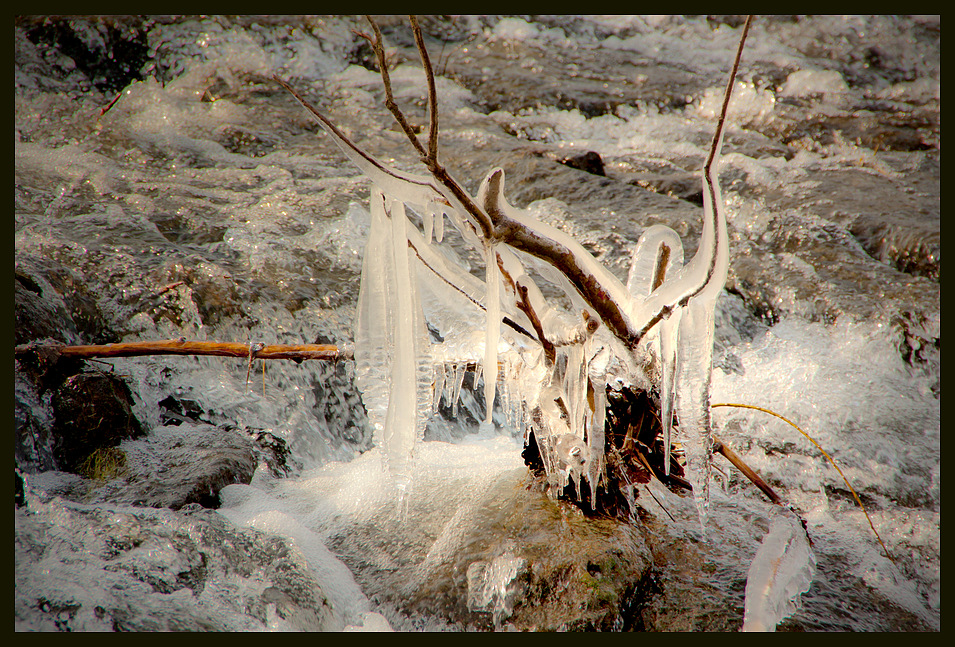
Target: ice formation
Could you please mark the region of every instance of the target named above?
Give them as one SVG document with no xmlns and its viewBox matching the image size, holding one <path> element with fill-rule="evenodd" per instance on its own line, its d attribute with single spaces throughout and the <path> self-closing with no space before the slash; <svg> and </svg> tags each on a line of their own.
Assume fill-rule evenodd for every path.
<svg viewBox="0 0 955 647">
<path fill-rule="evenodd" d="M 750 567 L 746 583 L 743 631 L 773 631 L 778 623 L 791 615 L 798 608 L 801 594 L 809 590 L 815 571 L 815 558 L 805 530 L 795 515 L 778 515 L 773 518 L 770 530 L 765 537 Z"/>
<path fill-rule="evenodd" d="M 659 225 L 648 229 L 635 248 L 627 285 L 622 284 L 568 236 L 508 205 L 503 198 L 503 172 L 495 168 L 482 185 L 477 202 L 486 204 L 488 191 L 498 190 L 497 207 L 527 230 L 569 249 L 581 270 L 606 286 L 607 293 L 621 304 L 634 329 L 647 331 L 632 347 L 612 341 L 598 317 L 561 272 L 545 267 L 504 241 L 480 241 L 466 224 L 469 216 L 436 183 L 391 171 L 363 154 L 358 157 L 379 188 L 373 196 L 371 229 L 365 251 L 356 335 L 357 376 L 383 455 L 400 488 L 413 482 L 413 446 L 421 438 L 427 416 L 437 411 L 441 400 L 456 413 L 464 375 L 469 365 L 478 366 L 484 381 L 484 424 L 491 424 L 495 397 L 500 391 L 507 421 L 522 428 L 527 439 L 533 430 L 553 491 L 588 481 L 591 493 L 602 477 L 607 353 L 628 354 L 614 365 L 654 375 L 662 406 L 666 449 L 671 447 L 674 411 L 680 421 L 701 516 L 705 515 L 710 452 L 708 404 L 715 300 L 725 281 L 727 261 L 725 225 L 715 213 L 718 190 L 708 191 L 700 252 L 684 267 L 682 245 L 675 232 Z M 432 234 L 445 213 L 485 259 L 485 281 L 468 273 Z M 545 298 L 525 267 L 535 267 L 564 290 L 577 313 L 563 311 Z M 419 291 L 430 293 L 426 309 L 430 327 L 438 332 L 442 341 L 429 344 Z M 405 205 L 419 215 L 424 234 L 408 218 Z M 646 376 L 615 375 L 631 383 L 646 383 Z"/>
<path fill-rule="evenodd" d="M 415 444 L 422 437 L 432 402 L 426 394 L 431 388 L 431 366 L 427 332 L 409 257 L 407 229 L 408 225 L 403 202 L 391 201 L 390 210 L 384 194 L 375 191 L 371 202 L 372 222 L 363 265 L 356 334 L 356 382 L 362 391 L 369 417 L 374 427 L 376 440 L 399 489 L 407 489 L 413 478 L 413 453 Z"/>
<path fill-rule="evenodd" d="M 490 562 L 478 561 L 471 564 L 467 570 L 468 595 L 467 599 L 469 611 L 490 611 L 495 625 L 499 626 L 502 620 L 510 616 L 512 612 L 516 590 L 515 582 L 520 570 L 525 566 L 525 560 L 508 552 L 497 557 Z"/>
<path fill-rule="evenodd" d="M 357 147 L 328 120 L 292 91 L 342 150 L 374 183 L 371 230 L 364 256 L 356 338 L 357 376 L 382 453 L 399 489 L 413 483 L 413 453 L 427 420 L 443 400 L 456 413 L 463 375 L 472 364 L 484 378 L 484 426 L 492 425 L 495 398 L 501 387 L 506 419 L 522 427 L 528 443 L 533 431 L 553 493 L 573 484 L 580 500 L 584 480 L 593 494 L 603 474 L 605 403 L 608 367 L 613 365 L 614 379 L 656 391 L 662 407 L 665 451 L 669 455 L 675 411 L 699 514 L 705 528 L 712 444 L 709 396 L 715 301 L 725 283 L 728 267 L 727 230 L 716 172 L 722 140 L 723 114 L 703 174 L 704 220 L 698 251 L 684 266 L 681 241 L 675 232 L 659 225 L 646 230 L 635 249 L 626 286 L 568 234 L 507 203 L 502 169 L 489 172 L 473 198 L 434 160 L 428 163 L 430 177 L 393 170 Z M 442 244 L 444 216 L 484 259 L 484 281 L 470 274 Z M 573 308 L 566 312 L 544 297 L 526 267 L 562 288 Z M 419 293 L 423 291 L 437 295 L 424 313 Z M 418 216 L 423 234 L 408 217 L 406 208 Z M 429 327 L 439 341 L 430 344 Z"/>
<path fill-rule="evenodd" d="M 704 176 L 704 225 L 698 252 L 685 266 L 678 234 L 662 226 L 649 227 L 634 250 L 629 278 L 625 286 L 569 235 L 506 203 L 503 172 L 500 168 L 489 172 L 469 210 L 461 202 L 466 199 L 438 180 L 392 170 L 351 144 L 336 128 L 319 117 L 323 127 L 376 185 L 371 205 L 372 223 L 364 255 L 356 334 L 357 380 L 386 463 L 400 489 L 413 482 L 413 453 L 428 418 L 443 400 L 456 414 L 463 377 L 469 365 L 478 366 L 484 382 L 484 425 L 490 425 L 500 381 L 508 420 L 522 427 L 527 440 L 533 430 L 554 493 L 572 483 L 580 496 L 582 481 L 588 481 L 592 493 L 602 477 L 607 356 L 612 354 L 625 374 L 612 376 L 631 384 L 654 384 L 662 405 L 666 452 L 672 443 L 673 411 L 679 420 L 700 516 L 705 522 L 711 449 L 709 395 L 715 299 L 724 286 L 728 263 L 725 218 L 719 209 L 722 201 L 713 172 Z M 485 260 L 484 282 L 468 272 L 442 243 L 444 215 Z M 515 244 L 508 237 L 481 236 L 473 220 L 474 203 L 510 223 L 533 243 Z M 546 299 L 525 267 L 533 267 L 563 290 L 574 308 L 568 313 Z M 540 240 L 561 252 L 562 266 L 553 267 L 526 254 Z M 598 285 L 612 309 L 598 313 L 579 287 L 584 282 Z M 438 296 L 429 300 L 427 319 L 442 341 L 430 344 L 419 293 L 422 289 Z M 419 216 L 423 234 L 408 217 L 406 207 Z M 719 160 L 715 149 L 706 168 L 712 172 Z"/>
</svg>

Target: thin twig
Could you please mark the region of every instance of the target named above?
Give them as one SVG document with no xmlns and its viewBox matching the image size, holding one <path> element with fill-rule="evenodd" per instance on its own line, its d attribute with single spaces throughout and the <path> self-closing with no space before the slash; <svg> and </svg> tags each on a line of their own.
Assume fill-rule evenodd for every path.
<svg viewBox="0 0 955 647">
<path fill-rule="evenodd" d="M 702 281 L 695 285 L 687 287 L 687 291 L 678 301 L 678 307 L 685 307 L 690 300 L 705 290 L 710 284 L 715 274 L 720 243 L 720 217 L 726 217 L 720 214 L 720 202 L 717 198 L 718 179 L 715 174 L 715 163 L 721 151 L 726 118 L 747 36 L 754 16 L 749 15 L 743 27 L 733 65 L 730 72 L 711 146 L 703 170 L 704 189 L 712 206 L 714 223 L 713 251 L 710 257 L 707 270 Z M 669 316 L 674 309 L 672 303 L 661 307 L 634 336 L 629 342 L 635 346 L 658 323 Z M 702 248 L 697 250 L 697 256 L 703 253 Z"/>
<path fill-rule="evenodd" d="M 253 344 L 223 342 L 193 341 L 179 340 L 170 340 L 72 346 L 53 343 L 32 343 L 15 347 L 15 357 L 24 357 L 38 353 L 69 358 L 86 359 L 92 358 L 164 355 L 221 356 L 247 359 L 286 359 L 295 361 L 312 360 L 335 361 L 349 358 L 347 354 L 334 345 L 317 345 Z"/>
<path fill-rule="evenodd" d="M 409 15 L 410 22 L 421 61 L 426 74 L 428 93 L 429 117 L 429 146 L 427 162 L 429 166 L 437 165 L 438 159 L 437 145 L 438 141 L 438 115 L 436 89 L 433 68 L 423 38 L 421 30 L 415 15 Z"/>
<path fill-rule="evenodd" d="M 861 499 L 834 460 L 808 433 L 804 431 L 797 425 L 783 416 L 771 410 L 757 406 L 737 403 L 719 403 L 715 404 L 710 404 L 711 408 L 724 407 L 731 407 L 749 409 L 758 411 L 769 414 L 785 422 L 797 430 L 811 442 L 820 451 L 839 474 L 851 492 L 857 503 L 863 512 L 872 530 L 883 549 L 887 557 L 894 563 L 896 562 L 882 540 L 873 523 Z"/>
<path fill-rule="evenodd" d="M 527 287 L 518 283 L 516 286 L 516 291 L 520 298 L 515 304 L 528 318 L 534 328 L 542 347 L 549 366 L 554 366 L 556 362 L 556 347 L 545 335 L 542 323 L 530 302 Z"/>
<path fill-rule="evenodd" d="M 714 453 L 720 453 L 767 496 L 774 504 L 781 505 L 781 498 L 775 492 L 762 478 L 757 472 L 750 467 L 730 448 L 721 441 L 714 437 L 713 440 L 713 449 Z"/>
<path fill-rule="evenodd" d="M 375 35 L 374 39 L 364 36 L 370 43 L 376 55 L 385 92 L 385 104 L 421 157 L 426 161 L 428 155 L 418 139 L 414 130 L 398 106 L 393 95 L 383 44 L 381 32 L 377 24 L 370 15 L 364 16 L 371 26 Z"/>
<path fill-rule="evenodd" d="M 748 15 L 742 30 L 739 44 L 730 74 L 713 138 L 713 142 L 704 167 L 704 173 L 709 176 L 714 162 L 720 151 L 720 146 L 725 122 L 732 93 L 732 88 L 735 83 L 746 39 L 753 20 L 753 15 Z"/>
<path fill-rule="evenodd" d="M 486 306 L 478 301 L 436 269 L 430 265 L 413 242 L 409 238 L 408 246 L 415 254 L 424 267 L 450 287 L 457 291 L 475 306 L 483 311 L 486 311 Z M 502 323 L 517 332 L 531 339 L 535 339 L 532 334 L 507 316 L 502 316 Z"/>
</svg>

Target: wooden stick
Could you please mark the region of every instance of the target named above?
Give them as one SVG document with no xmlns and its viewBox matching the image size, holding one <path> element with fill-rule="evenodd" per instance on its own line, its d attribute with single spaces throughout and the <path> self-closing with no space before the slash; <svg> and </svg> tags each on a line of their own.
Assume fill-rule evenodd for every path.
<svg viewBox="0 0 955 647">
<path fill-rule="evenodd" d="M 749 409 L 759 411 L 773 416 L 787 423 L 808 439 L 825 457 L 842 478 L 846 485 L 849 489 L 859 506 L 862 510 L 872 530 L 889 560 L 895 563 L 894 559 L 882 540 L 878 532 L 861 499 L 833 458 L 806 432 L 793 422 L 781 415 L 771 410 L 759 406 L 737 403 L 719 403 L 715 404 L 710 404 L 711 408 L 724 407 L 731 407 Z"/>
<path fill-rule="evenodd" d="M 37 353 L 49 353 L 55 356 L 81 359 L 159 355 L 194 355 L 235 357 L 245 359 L 286 359 L 295 361 L 312 360 L 334 361 L 351 358 L 351 354 L 343 351 L 334 345 L 317 345 L 313 344 L 297 345 L 274 344 L 268 345 L 259 343 L 249 344 L 227 342 L 191 341 L 180 339 L 94 345 L 70 346 L 52 342 L 36 342 L 15 347 L 15 358 Z"/>
<path fill-rule="evenodd" d="M 713 449 L 714 453 L 720 453 L 726 458 L 770 499 L 774 504 L 781 505 L 781 499 L 775 492 L 761 477 L 757 472 L 750 467 L 731 449 L 719 440 L 714 437 Z"/>
</svg>

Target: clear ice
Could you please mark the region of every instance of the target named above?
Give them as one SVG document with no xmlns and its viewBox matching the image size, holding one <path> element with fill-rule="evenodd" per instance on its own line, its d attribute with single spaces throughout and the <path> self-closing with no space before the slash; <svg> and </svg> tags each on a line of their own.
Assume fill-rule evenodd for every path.
<svg viewBox="0 0 955 647">
<path fill-rule="evenodd" d="M 721 135 L 703 181 L 704 219 L 699 249 L 684 266 L 682 244 L 676 233 L 663 226 L 649 227 L 635 248 L 627 283 L 621 282 L 568 234 L 508 204 L 504 195 L 504 171 L 494 168 L 484 180 L 473 203 L 492 206 L 532 237 L 548 240 L 568 253 L 576 267 L 618 305 L 628 328 L 645 334 L 631 347 L 612 336 L 561 270 L 531 258 L 500 240 L 482 240 L 459 196 L 436 179 L 394 170 L 358 149 L 325 123 L 319 122 L 341 149 L 375 183 L 372 224 L 365 255 L 356 336 L 358 380 L 385 459 L 400 488 L 412 483 L 414 446 L 442 398 L 456 416 L 462 381 L 470 364 L 484 377 L 484 426 L 491 425 L 498 382 L 504 389 L 505 420 L 523 425 L 526 439 L 533 430 L 553 492 L 573 482 L 578 491 L 585 479 L 593 493 L 604 469 L 605 392 L 608 376 L 631 385 L 652 385 L 660 399 L 667 456 L 672 443 L 674 411 L 687 457 L 687 469 L 701 521 L 705 528 L 712 449 L 709 401 L 715 302 L 725 283 L 728 266 L 727 232 L 716 175 Z M 442 242 L 445 216 L 484 260 L 484 281 L 470 273 Z M 565 293 L 573 307 L 569 312 L 546 299 L 524 267 L 530 267 Z M 441 341 L 430 344 L 424 315 Z M 406 216 L 406 207 L 419 216 L 422 232 Z M 419 291 L 430 294 L 423 312 Z"/>
<path fill-rule="evenodd" d="M 749 569 L 745 591 L 744 618 L 743 631 L 773 631 L 778 623 L 790 616 L 798 609 L 801 595 L 808 590 L 814 577 L 816 562 L 807 534 L 800 521 L 792 514 L 778 514 L 773 518 L 770 530 L 765 537 Z"/>
</svg>

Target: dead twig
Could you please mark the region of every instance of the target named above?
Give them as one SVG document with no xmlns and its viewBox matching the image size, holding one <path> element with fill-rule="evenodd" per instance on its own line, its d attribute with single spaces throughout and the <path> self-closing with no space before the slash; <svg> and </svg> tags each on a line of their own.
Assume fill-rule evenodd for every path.
<svg viewBox="0 0 955 647">
<path fill-rule="evenodd" d="M 426 73 L 428 92 L 429 120 L 429 145 L 426 163 L 437 165 L 438 117 L 436 90 L 433 68 L 429 55 L 425 46 L 421 30 L 415 15 L 409 15 L 410 21 L 416 44 L 423 67 Z"/>
<path fill-rule="evenodd" d="M 162 355 L 221 356 L 245 359 L 285 359 L 300 362 L 306 360 L 336 361 L 350 358 L 350 354 L 333 345 L 321 345 L 249 344 L 226 342 L 193 341 L 179 340 L 170 340 L 72 346 L 49 342 L 36 342 L 15 347 L 15 354 L 17 358 L 40 354 L 46 357 L 60 357 L 81 359 Z"/>
<path fill-rule="evenodd" d="M 421 144 L 414 129 L 407 120 L 394 99 L 381 32 L 377 24 L 370 16 L 365 16 L 374 33 L 374 38 L 362 33 L 356 32 L 369 42 L 376 56 L 385 93 L 385 104 L 403 130 L 406 136 L 424 160 L 428 159 L 428 153 Z"/>
<path fill-rule="evenodd" d="M 775 504 L 782 505 L 782 501 L 778 494 L 769 486 L 755 470 L 750 467 L 730 448 L 721 441 L 714 437 L 713 448 L 714 453 L 720 453 L 757 487 Z"/>
<path fill-rule="evenodd" d="M 716 404 L 710 404 L 711 408 L 726 407 L 730 407 L 748 409 L 762 412 L 773 416 L 785 422 L 797 430 L 811 442 L 824 456 L 833 467 L 837 471 L 852 494 L 856 502 L 861 509 L 878 541 L 889 560 L 895 563 L 894 559 L 882 540 L 873 522 L 859 496 L 833 458 L 807 433 L 797 425 L 783 416 L 771 410 L 759 406 L 736 403 L 718 403 Z"/>
</svg>

